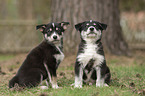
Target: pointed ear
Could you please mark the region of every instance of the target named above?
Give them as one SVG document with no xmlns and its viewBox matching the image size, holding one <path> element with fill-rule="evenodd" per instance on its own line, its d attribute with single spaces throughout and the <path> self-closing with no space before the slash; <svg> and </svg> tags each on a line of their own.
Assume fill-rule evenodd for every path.
<svg viewBox="0 0 145 96">
<path fill-rule="evenodd" d="M 42 25 L 37 25 L 36 28 L 37 31 L 39 29 L 42 33 L 45 28 L 46 28 L 46 24 L 40 24 Z"/>
<path fill-rule="evenodd" d="M 81 29 L 83 22 L 81 23 L 79 23 L 75 25 L 75 27 L 77 31 L 81 31 Z"/>
<path fill-rule="evenodd" d="M 107 24 L 99 23 L 100 26 L 102 30 L 106 30 L 107 26 Z"/>
<path fill-rule="evenodd" d="M 66 30 L 68 25 L 69 25 L 69 22 L 62 22 L 60 23 L 64 30 Z"/>
</svg>

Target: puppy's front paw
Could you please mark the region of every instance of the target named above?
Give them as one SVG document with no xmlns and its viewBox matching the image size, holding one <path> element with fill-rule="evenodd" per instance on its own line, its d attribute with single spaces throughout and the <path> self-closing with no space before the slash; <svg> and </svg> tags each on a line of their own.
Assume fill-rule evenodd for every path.
<svg viewBox="0 0 145 96">
<path fill-rule="evenodd" d="M 40 86 L 39 88 L 43 90 L 48 89 L 48 86 Z"/>
<path fill-rule="evenodd" d="M 57 85 L 52 85 L 52 88 L 55 89 L 62 88 L 60 87 L 56 84 Z"/>
<path fill-rule="evenodd" d="M 106 84 L 96 83 L 96 87 L 105 87 L 103 86 L 108 87 L 108 84 L 104 83 Z"/>
<path fill-rule="evenodd" d="M 97 82 L 96 85 L 96 87 L 103 87 L 104 85 L 104 83 L 102 82 Z"/>
<path fill-rule="evenodd" d="M 96 87 L 101 87 L 101 84 L 97 83 L 96 82 Z"/>
<path fill-rule="evenodd" d="M 109 85 L 105 83 L 104 86 L 109 87 Z"/>
<path fill-rule="evenodd" d="M 82 85 L 75 85 L 74 88 L 82 88 Z"/>
<path fill-rule="evenodd" d="M 75 85 L 74 83 L 69 86 L 74 86 L 74 88 L 82 88 L 82 85 Z"/>
</svg>

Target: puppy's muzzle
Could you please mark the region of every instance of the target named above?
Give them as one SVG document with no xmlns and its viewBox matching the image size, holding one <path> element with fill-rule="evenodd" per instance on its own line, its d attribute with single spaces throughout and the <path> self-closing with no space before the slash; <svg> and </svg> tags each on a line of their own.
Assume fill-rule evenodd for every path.
<svg viewBox="0 0 145 96">
<path fill-rule="evenodd" d="M 60 43 L 60 40 L 58 36 L 56 35 L 55 35 L 51 38 L 53 38 L 53 41 L 52 42 L 56 44 L 56 43 Z"/>
<path fill-rule="evenodd" d="M 91 29 L 90 27 L 90 31 L 94 31 L 94 30 L 93 26 Z"/>
<path fill-rule="evenodd" d="M 57 38 L 57 35 L 54 35 L 53 38 L 55 40 L 57 40 L 58 36 Z"/>
</svg>

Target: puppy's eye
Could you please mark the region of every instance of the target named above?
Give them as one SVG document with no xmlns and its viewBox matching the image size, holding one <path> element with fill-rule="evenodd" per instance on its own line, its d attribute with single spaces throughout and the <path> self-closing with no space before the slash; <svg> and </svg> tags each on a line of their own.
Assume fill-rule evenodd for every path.
<svg viewBox="0 0 145 96">
<path fill-rule="evenodd" d="M 92 24 L 95 25 L 96 25 L 96 23 Z"/>
<path fill-rule="evenodd" d="M 52 31 L 51 27 L 49 30 L 50 31 Z"/>
<path fill-rule="evenodd" d="M 58 30 L 58 28 L 55 29 Z"/>
</svg>

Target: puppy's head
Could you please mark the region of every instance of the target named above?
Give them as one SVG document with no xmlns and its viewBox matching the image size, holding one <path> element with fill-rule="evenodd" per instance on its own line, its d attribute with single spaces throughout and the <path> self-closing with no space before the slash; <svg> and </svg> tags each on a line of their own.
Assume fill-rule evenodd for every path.
<svg viewBox="0 0 145 96">
<path fill-rule="evenodd" d="M 84 40 L 94 40 L 95 41 L 101 39 L 102 35 L 102 31 L 105 30 L 106 30 L 107 26 L 106 24 L 100 23 L 99 22 L 90 20 L 91 21 L 87 21 L 80 23 L 76 24 L 75 26 L 76 30 L 80 31 L 81 38 Z"/>
<path fill-rule="evenodd" d="M 60 23 L 54 23 L 44 24 L 38 25 L 37 24 L 36 29 L 38 29 L 43 33 L 44 37 L 47 42 L 50 42 L 55 44 L 60 43 L 61 39 L 63 38 L 63 34 L 66 29 L 67 29 L 67 25 L 69 25 L 69 22 L 62 22 Z"/>
</svg>

